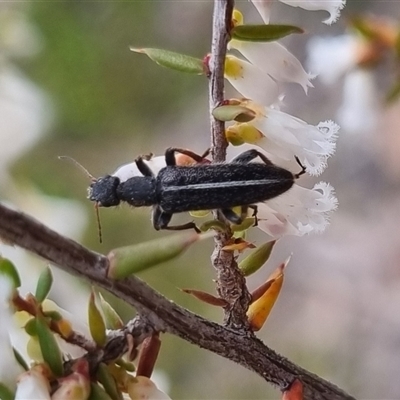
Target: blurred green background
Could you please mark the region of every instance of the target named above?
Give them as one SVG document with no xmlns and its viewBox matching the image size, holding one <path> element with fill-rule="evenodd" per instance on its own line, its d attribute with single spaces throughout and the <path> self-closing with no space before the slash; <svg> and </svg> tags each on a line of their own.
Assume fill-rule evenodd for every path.
<svg viewBox="0 0 400 400">
<path fill-rule="evenodd" d="M 115 247 L 147 240 L 167 233 L 154 232 L 150 223 L 150 210 L 133 209 L 125 206 L 101 211 L 104 243 L 99 245 L 93 205 L 86 199 L 87 177 L 71 164 L 57 159 L 58 155 L 68 155 L 79 161 L 95 176 L 102 176 L 131 161 L 139 154 L 153 152 L 160 155 L 167 146 L 187 147 L 201 153 L 209 146 L 208 103 L 206 78 L 182 74 L 159 67 L 144 56 L 130 52 L 129 47 L 160 47 L 201 57 L 210 50 L 212 1 L 175 1 L 73 2 L 52 2 L 0 3 L 0 118 L 10 118 L 0 132 L 1 159 L 0 199 L 13 203 L 44 222 L 66 218 L 59 230 L 80 240 L 92 249 L 104 253 Z M 302 366 L 332 381 L 360 398 L 395 398 L 400 388 L 393 375 L 400 365 L 396 352 L 399 348 L 397 329 L 400 325 L 398 311 L 393 312 L 400 275 L 395 267 L 398 227 L 389 211 L 398 209 L 399 176 L 385 169 L 372 139 L 340 138 L 338 153 L 323 179 L 332 182 L 338 193 L 341 208 L 333 216 L 331 229 L 323 236 L 282 239 L 267 267 L 249 280 L 250 288 L 257 286 L 278 263 L 294 252 L 284 289 L 269 321 L 258 335 L 270 346 Z M 170 336 L 164 336 L 158 368 L 166 374 L 171 398 L 266 399 L 279 398 L 279 393 L 254 374 L 234 364 Z M 220 321 L 222 313 L 184 295 L 177 288 L 195 288 L 213 292 L 214 274 L 209 262 L 213 244 L 209 242 L 193 247 L 180 259 L 142 273 L 140 277 L 174 301 L 208 318 Z M 317 81 L 308 98 L 296 86 L 287 89 L 287 111 L 310 122 L 333 118 L 339 99 L 340 85 L 323 91 Z M 277 4 L 272 18 L 277 22 L 300 24 L 309 34 L 288 39 L 284 42 L 301 60 L 305 58 L 304 46 L 311 34 L 334 35 L 344 31 L 345 18 L 331 28 L 320 23 L 325 15 Z M 368 10 L 389 14 L 394 10 L 388 2 L 351 2 L 343 15 Z M 22 94 L 10 99 L 29 109 L 32 121 L 18 128 L 25 120 L 16 112 L 8 111 L 7 99 L 24 85 L 32 90 L 32 97 Z M 50 218 L 50 206 L 47 199 L 67 198 L 84 211 L 74 219 L 67 216 L 67 202 Z M 251 22 L 258 21 L 256 13 L 246 1 L 237 4 Z M 128 319 L 134 312 L 116 301 L 119 311 Z M 65 288 L 67 296 L 59 301 L 71 306 L 70 289 Z M 266 238 L 253 232 L 251 239 L 259 244 Z M 389 214 L 381 215 L 377 210 L 383 202 Z M 385 259 L 387 268 L 376 274 Z M 385 298 L 390 281 L 393 290 Z M 309 178 L 309 188 L 316 181 Z"/>
</svg>

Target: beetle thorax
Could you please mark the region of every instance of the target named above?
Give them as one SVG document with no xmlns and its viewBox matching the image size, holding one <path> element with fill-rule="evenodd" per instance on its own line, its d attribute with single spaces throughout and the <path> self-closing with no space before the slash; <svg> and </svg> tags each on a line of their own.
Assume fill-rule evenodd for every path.
<svg viewBox="0 0 400 400">
<path fill-rule="evenodd" d="M 153 205 L 157 203 L 156 184 L 155 178 L 151 177 L 133 177 L 124 182 L 121 182 L 117 190 L 118 197 L 121 201 L 125 201 L 131 205 L 137 207 L 145 206 L 149 206 Z"/>
</svg>

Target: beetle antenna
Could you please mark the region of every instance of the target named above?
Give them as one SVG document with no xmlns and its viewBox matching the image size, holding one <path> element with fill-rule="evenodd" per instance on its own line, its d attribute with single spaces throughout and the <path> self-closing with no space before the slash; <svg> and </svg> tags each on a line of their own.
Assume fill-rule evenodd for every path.
<svg viewBox="0 0 400 400">
<path fill-rule="evenodd" d="M 302 164 L 297 156 L 295 156 L 295 159 L 297 163 L 298 163 L 301 168 L 301 171 L 298 173 L 294 175 L 295 179 L 297 179 L 302 175 L 306 173 L 306 167 Z"/>
<path fill-rule="evenodd" d="M 99 208 L 99 203 L 97 202 L 95 202 L 94 205 L 96 217 L 98 228 L 98 230 L 99 242 L 102 243 L 102 231 L 100 219 Z"/>
<path fill-rule="evenodd" d="M 86 168 L 77 161 L 71 157 L 67 156 L 58 156 L 58 159 L 63 160 L 68 160 L 70 161 L 83 171 L 92 181 L 96 181 L 97 179 L 92 175 L 89 172 Z"/>
</svg>

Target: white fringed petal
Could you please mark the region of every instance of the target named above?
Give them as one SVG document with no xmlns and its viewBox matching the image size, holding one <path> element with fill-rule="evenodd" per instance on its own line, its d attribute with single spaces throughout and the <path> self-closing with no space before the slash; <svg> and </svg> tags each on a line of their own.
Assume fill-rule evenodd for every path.
<svg viewBox="0 0 400 400">
<path fill-rule="evenodd" d="M 322 173 L 326 166 L 326 161 L 335 152 L 335 143 L 339 127 L 338 125 L 331 121 L 322 122 L 317 126 L 311 125 L 300 119 L 280 111 L 266 107 L 264 116 L 259 117 L 250 123 L 263 133 L 264 137 L 255 144 L 263 149 L 270 154 L 274 155 L 279 158 L 290 161 L 292 161 L 296 155 L 304 165 L 310 175 L 318 175 Z"/>
<path fill-rule="evenodd" d="M 330 17 L 323 21 L 325 24 L 329 25 L 337 21 L 340 15 L 340 12 L 343 8 L 345 6 L 346 0 L 279 0 L 282 2 L 293 7 L 299 7 L 311 11 L 320 10 L 324 10 L 330 13 Z"/>
<path fill-rule="evenodd" d="M 229 43 L 229 47 L 237 50 L 253 64 L 263 71 L 271 76 L 278 82 L 291 82 L 300 84 L 306 93 L 307 93 L 309 87 L 314 87 L 310 81 L 314 76 L 306 72 L 298 59 L 283 46 L 277 42 L 258 43 L 233 40 Z"/>
<path fill-rule="evenodd" d="M 280 96 L 279 87 L 276 81 L 263 71 L 256 66 L 246 61 L 230 55 L 226 57 L 228 63 L 235 66 L 235 68 L 225 68 L 225 77 L 234 88 L 244 97 L 252 100 L 260 104 L 270 105 L 276 102 Z M 234 73 L 230 71 L 234 69 Z"/>
<path fill-rule="evenodd" d="M 329 224 L 329 214 L 337 208 L 337 199 L 334 194 L 334 188 L 327 183 L 321 182 L 315 185 L 313 189 L 308 189 L 295 185 L 287 192 L 275 198 L 262 203 L 258 204 L 258 227 L 272 237 L 277 238 L 287 235 L 292 235 L 301 236 L 313 232 L 322 233 Z"/>
</svg>

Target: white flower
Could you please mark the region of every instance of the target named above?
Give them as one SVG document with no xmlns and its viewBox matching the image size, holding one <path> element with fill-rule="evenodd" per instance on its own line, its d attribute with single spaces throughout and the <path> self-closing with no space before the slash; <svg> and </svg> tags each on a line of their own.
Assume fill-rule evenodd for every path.
<svg viewBox="0 0 400 400">
<path fill-rule="evenodd" d="M 111 175 L 119 178 L 122 183 L 134 176 L 143 176 L 137 167 L 136 162 L 131 162 L 133 163 L 128 163 L 121 166 Z M 152 157 L 149 161 L 144 160 L 144 161 L 154 173 L 156 175 L 162 168 L 166 167 L 165 156 L 158 156 L 156 157 Z"/>
<path fill-rule="evenodd" d="M 273 0 L 250 0 L 257 9 L 265 24 L 269 23 L 270 16 L 270 12 Z"/>
<path fill-rule="evenodd" d="M 227 55 L 225 63 L 225 77 L 236 90 L 244 97 L 252 100 L 258 103 L 266 105 L 274 104 L 279 98 L 280 93 L 278 83 L 269 75 L 256 66 L 246 61 L 231 55 Z"/>
<path fill-rule="evenodd" d="M 312 189 L 308 189 L 295 185 L 287 192 L 273 199 L 258 204 L 258 227 L 265 232 L 274 238 L 278 238 L 285 235 L 291 235 L 302 236 L 313 231 L 318 233 L 323 232 L 329 224 L 329 214 L 337 208 L 337 200 L 334 194 L 334 189 L 327 183 L 321 182 Z"/>
<path fill-rule="evenodd" d="M 239 51 L 244 56 L 254 65 L 274 78 L 277 82 L 291 82 L 300 84 L 307 94 L 308 87 L 314 87 L 310 81 L 314 76 L 306 72 L 297 58 L 278 42 L 274 42 L 260 43 L 231 40 L 229 46 Z"/>
<path fill-rule="evenodd" d="M 143 376 L 138 376 L 131 380 L 128 384 L 128 390 L 129 396 L 131 400 L 170 400 L 170 397 L 166 394 L 158 389 L 154 382 L 148 378 Z"/>
<path fill-rule="evenodd" d="M 309 69 L 318 75 L 322 82 L 326 84 L 330 84 L 334 83 L 345 73 L 356 65 L 360 52 L 360 41 L 357 37 L 350 35 L 343 35 L 335 37 L 315 37 L 310 40 L 307 45 L 308 58 L 307 63 Z"/>
<path fill-rule="evenodd" d="M 50 386 L 48 380 L 44 376 L 42 372 L 38 369 L 34 368 L 20 375 L 18 382 L 15 400 L 26 400 L 30 399 L 34 400 L 38 399 L 43 400 L 50 400 L 50 392 L 49 394 Z"/>
<path fill-rule="evenodd" d="M 346 0 L 279 0 L 282 2 L 293 7 L 299 7 L 308 10 L 312 11 L 319 10 L 324 10 L 330 12 L 330 17 L 323 21 L 324 23 L 329 25 L 337 21 L 340 15 L 340 10 L 344 8 Z"/>
<path fill-rule="evenodd" d="M 228 128 L 228 134 L 231 129 L 246 142 L 257 145 L 270 154 L 274 159 L 277 158 L 282 160 L 291 161 L 298 157 L 302 164 L 304 164 L 309 174 L 314 175 L 319 175 L 325 169 L 327 159 L 334 153 L 335 147 L 335 142 L 339 128 L 334 122 L 330 121 L 321 122 L 316 126 L 311 125 L 300 119 L 278 110 L 273 109 L 269 107 L 264 108 L 251 102 L 243 102 L 243 105 L 255 111 L 257 116 L 254 120 L 248 123 L 236 124 Z M 254 128 L 260 132 L 258 136 L 254 134 Z"/>
</svg>

